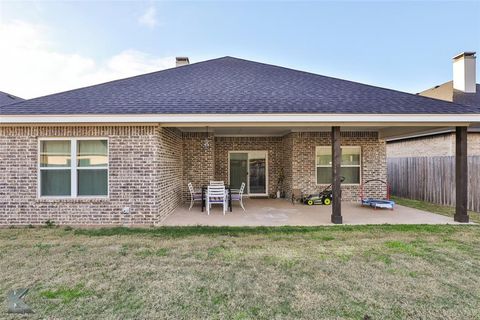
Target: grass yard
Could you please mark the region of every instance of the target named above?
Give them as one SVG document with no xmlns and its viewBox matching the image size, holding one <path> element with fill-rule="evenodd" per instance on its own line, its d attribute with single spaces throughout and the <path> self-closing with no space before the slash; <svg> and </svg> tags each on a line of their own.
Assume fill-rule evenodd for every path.
<svg viewBox="0 0 480 320">
<path fill-rule="evenodd" d="M 231 228 L 198 227 L 141 229 L 76 229 L 64 228 L 0 229 L 0 318 L 16 319 L 20 316 L 7 316 L 5 297 L 8 290 L 21 287 L 31 288 L 26 300 L 36 313 L 25 318 L 34 319 L 301 319 L 480 319 L 480 227 L 473 225 L 451 226 L 335 226 L 331 227 Z"/>
<path fill-rule="evenodd" d="M 422 210 L 431 212 L 450 217 L 453 217 L 455 213 L 455 208 L 453 207 L 440 205 L 419 200 L 415 200 L 393 196 L 392 195 L 392 199 L 397 204 Z M 471 222 L 480 223 L 480 213 L 478 212 L 468 211 L 469 216 Z"/>
</svg>

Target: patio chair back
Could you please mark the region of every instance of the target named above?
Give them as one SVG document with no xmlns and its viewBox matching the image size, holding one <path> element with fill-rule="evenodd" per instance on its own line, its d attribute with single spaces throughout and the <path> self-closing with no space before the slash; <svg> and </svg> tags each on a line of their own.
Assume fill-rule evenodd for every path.
<svg viewBox="0 0 480 320">
<path fill-rule="evenodd" d="M 224 181 L 210 181 L 210 186 L 222 186 L 226 185 L 224 183 Z"/>
<path fill-rule="evenodd" d="M 193 186 L 191 182 L 190 183 L 189 181 L 188 186 L 191 196 L 192 194 L 192 197 L 195 192 Z"/>
<path fill-rule="evenodd" d="M 223 203 L 225 200 L 226 191 L 224 186 L 208 186 L 207 191 L 208 198 L 210 203 Z"/>
<path fill-rule="evenodd" d="M 239 190 L 239 194 L 242 195 L 243 195 L 246 183 L 245 185 L 245 182 L 242 182 L 241 186 Z"/>
<path fill-rule="evenodd" d="M 232 189 L 231 198 L 231 200 L 234 201 L 239 201 L 242 208 L 245 212 L 245 208 L 243 204 L 243 195 L 245 187 L 245 183 L 243 181 L 240 188 L 241 189 L 236 190 L 236 192 L 235 193 Z"/>
<path fill-rule="evenodd" d="M 210 208 L 212 204 L 222 204 L 223 206 L 223 213 L 225 214 L 227 202 L 226 199 L 226 193 L 225 186 L 221 185 L 211 185 L 207 187 L 207 214 L 211 213 L 210 212 Z"/>
<path fill-rule="evenodd" d="M 190 211 L 195 201 L 202 201 L 202 192 L 195 192 L 195 190 L 192 184 L 193 183 L 188 183 L 188 188 L 191 196 L 191 200 L 189 209 Z"/>
</svg>

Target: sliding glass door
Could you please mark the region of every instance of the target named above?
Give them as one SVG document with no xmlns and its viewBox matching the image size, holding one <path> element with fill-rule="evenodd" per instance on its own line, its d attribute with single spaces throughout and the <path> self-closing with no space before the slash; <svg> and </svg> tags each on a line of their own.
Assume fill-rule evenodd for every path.
<svg viewBox="0 0 480 320">
<path fill-rule="evenodd" d="M 245 182 L 246 186 L 245 193 L 255 196 L 255 195 L 262 196 L 267 195 L 268 185 L 267 173 L 268 169 L 267 162 L 267 151 L 249 151 L 233 152 L 233 151 L 229 153 L 229 180 L 231 188 L 240 188 L 242 182 Z"/>
<path fill-rule="evenodd" d="M 229 175 L 230 179 L 229 183 L 231 187 L 235 189 L 239 189 L 243 181 L 247 184 L 248 172 L 248 153 L 230 153 L 230 171 Z"/>
<path fill-rule="evenodd" d="M 249 152 L 249 194 L 265 195 L 267 194 L 266 183 L 266 152 L 261 151 Z"/>
</svg>

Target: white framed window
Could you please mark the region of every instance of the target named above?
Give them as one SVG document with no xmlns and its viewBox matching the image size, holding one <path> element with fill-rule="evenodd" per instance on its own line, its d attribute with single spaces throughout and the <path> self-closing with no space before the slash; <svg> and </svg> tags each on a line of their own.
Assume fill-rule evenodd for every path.
<svg viewBox="0 0 480 320">
<path fill-rule="evenodd" d="M 87 197 L 108 197 L 108 139 L 104 138 L 39 138 L 38 179 L 38 193 L 39 197 L 64 197 L 68 198 Z"/>
<path fill-rule="evenodd" d="M 360 184 L 361 178 L 361 147 L 357 146 L 342 146 L 341 175 L 346 178 L 342 184 Z M 316 184 L 328 184 L 332 183 L 332 150 L 331 146 L 318 146 L 316 149 Z"/>
</svg>

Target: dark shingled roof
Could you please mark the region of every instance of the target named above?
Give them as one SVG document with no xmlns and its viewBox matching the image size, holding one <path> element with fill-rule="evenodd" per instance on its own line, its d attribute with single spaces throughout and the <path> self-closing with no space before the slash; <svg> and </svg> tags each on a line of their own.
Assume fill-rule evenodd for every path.
<svg viewBox="0 0 480 320">
<path fill-rule="evenodd" d="M 453 90 L 453 102 L 469 106 L 475 106 L 480 108 L 480 84 L 476 84 L 476 93 L 467 93 L 457 90 Z"/>
<path fill-rule="evenodd" d="M 402 114 L 445 114 L 478 113 L 479 109 L 415 95 L 290 69 L 231 57 L 224 57 L 189 65 L 69 91 L 29 100 L 0 108 L 0 114 L 152 114 L 279 113 L 327 113 Z"/>
<path fill-rule="evenodd" d="M 10 94 L 3 92 L 0 91 L 0 107 L 6 105 L 12 104 L 20 101 L 24 101 L 24 99 L 20 98 Z"/>
</svg>

